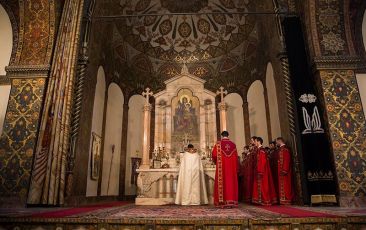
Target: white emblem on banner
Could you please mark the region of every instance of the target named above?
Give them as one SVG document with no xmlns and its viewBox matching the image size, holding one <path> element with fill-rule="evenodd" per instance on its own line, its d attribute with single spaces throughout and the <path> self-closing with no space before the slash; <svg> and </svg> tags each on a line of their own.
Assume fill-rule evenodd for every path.
<svg viewBox="0 0 366 230">
<path fill-rule="evenodd" d="M 317 97 L 315 95 L 311 94 L 304 94 L 300 96 L 299 101 L 303 102 L 304 103 L 315 103 L 317 99 Z"/>
<path fill-rule="evenodd" d="M 311 118 L 306 108 L 302 107 L 303 115 L 303 117 L 305 128 L 302 133 L 302 134 L 319 133 L 324 133 L 324 129 L 320 127 L 322 126 L 320 117 L 319 112 L 317 106 L 315 106 L 314 109 L 312 117 Z"/>
</svg>

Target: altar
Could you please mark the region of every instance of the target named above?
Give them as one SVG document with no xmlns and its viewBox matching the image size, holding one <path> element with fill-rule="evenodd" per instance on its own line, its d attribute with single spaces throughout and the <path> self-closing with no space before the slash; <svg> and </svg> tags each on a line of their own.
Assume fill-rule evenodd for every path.
<svg viewBox="0 0 366 230">
<path fill-rule="evenodd" d="M 138 195 L 135 201 L 136 205 L 161 205 L 174 204 L 177 185 L 179 170 L 179 168 L 168 168 L 164 169 L 162 168 L 160 169 L 139 169 L 138 186 Z M 205 178 L 207 191 L 210 204 L 213 204 L 213 198 L 215 174 L 215 167 L 206 167 L 204 171 L 205 171 Z"/>
<path fill-rule="evenodd" d="M 143 154 L 142 165 L 135 171 L 138 173 L 137 186 L 137 192 L 136 205 L 162 205 L 174 203 L 178 179 L 179 169 L 179 160 L 181 156 L 188 144 L 193 144 L 202 158 L 204 167 L 206 186 L 210 204 L 213 204 L 213 197 L 215 174 L 215 166 L 212 161 L 211 156 L 211 151 L 217 140 L 216 111 L 217 109 L 215 100 L 217 93 L 212 92 L 204 88 L 204 80 L 188 73 L 188 68 L 184 65 L 181 74 L 165 82 L 166 89 L 155 94 L 148 89 L 143 94 L 146 99 L 146 103 L 144 109 L 144 133 Z M 155 97 L 155 104 L 154 123 L 151 123 L 151 106 L 149 103 L 149 96 Z M 153 124 L 154 126 L 154 146 L 150 146 L 150 131 Z M 221 124 L 227 123 L 220 121 Z"/>
</svg>

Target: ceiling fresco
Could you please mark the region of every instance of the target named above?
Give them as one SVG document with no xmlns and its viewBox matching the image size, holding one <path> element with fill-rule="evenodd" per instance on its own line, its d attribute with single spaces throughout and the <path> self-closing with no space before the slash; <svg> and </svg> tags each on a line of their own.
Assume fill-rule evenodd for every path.
<svg viewBox="0 0 366 230">
<path fill-rule="evenodd" d="M 117 27 L 123 36 L 125 41 L 137 50 L 144 53 L 150 57 L 162 60 L 181 62 L 194 62 L 207 60 L 225 55 L 245 42 L 257 41 L 256 28 L 256 19 L 254 15 L 237 14 L 254 10 L 255 5 L 248 0 L 186 0 L 182 1 L 172 0 L 144 0 L 132 1 L 126 0 L 120 2 L 121 14 L 128 15 L 142 14 L 147 16 L 125 18 L 120 20 Z M 182 12 L 195 14 L 179 15 L 173 13 L 182 13 Z"/>
<path fill-rule="evenodd" d="M 263 16 L 250 13 L 266 10 L 264 1 L 244 0 L 119 0 L 105 0 L 100 3 L 97 15 L 102 16 L 118 15 L 108 22 L 113 30 L 113 36 L 105 38 L 103 42 L 111 42 L 114 53 L 111 57 L 115 74 L 113 74 L 114 80 L 129 86 L 134 90 L 149 86 L 156 91 L 164 89 L 164 81 L 179 74 L 184 63 L 186 64 L 191 74 L 206 80 L 205 87 L 214 91 L 222 85 L 232 91 L 242 92 L 250 83 L 263 75 L 262 66 L 265 66 L 267 51 L 262 44 L 261 27 Z"/>
</svg>

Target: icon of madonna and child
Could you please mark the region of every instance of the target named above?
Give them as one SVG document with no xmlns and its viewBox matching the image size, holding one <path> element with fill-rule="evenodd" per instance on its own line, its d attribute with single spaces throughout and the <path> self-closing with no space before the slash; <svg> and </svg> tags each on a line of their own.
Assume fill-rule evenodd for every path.
<svg viewBox="0 0 366 230">
<path fill-rule="evenodd" d="M 198 103 L 194 103 L 191 98 L 187 95 L 182 95 L 178 101 L 176 107 L 175 106 L 174 125 L 174 134 L 179 135 L 187 133 L 193 136 L 198 136 L 199 132 L 198 117 L 196 113 L 198 109 Z"/>
</svg>

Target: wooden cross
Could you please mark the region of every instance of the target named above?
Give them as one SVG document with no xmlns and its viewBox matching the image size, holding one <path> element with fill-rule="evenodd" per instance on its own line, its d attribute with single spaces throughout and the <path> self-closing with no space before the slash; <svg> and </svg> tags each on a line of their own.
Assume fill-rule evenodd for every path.
<svg viewBox="0 0 366 230">
<path fill-rule="evenodd" d="M 217 92 L 216 94 L 221 96 L 221 102 L 224 102 L 224 95 L 227 95 L 228 93 L 228 91 L 223 89 L 225 88 L 221 86 Z"/>
<path fill-rule="evenodd" d="M 151 92 L 150 89 L 151 88 L 146 88 L 146 92 L 144 92 L 143 91 L 142 96 L 146 98 L 146 105 L 149 104 L 149 100 L 150 96 L 154 95 L 153 94 L 152 90 Z"/>
</svg>

